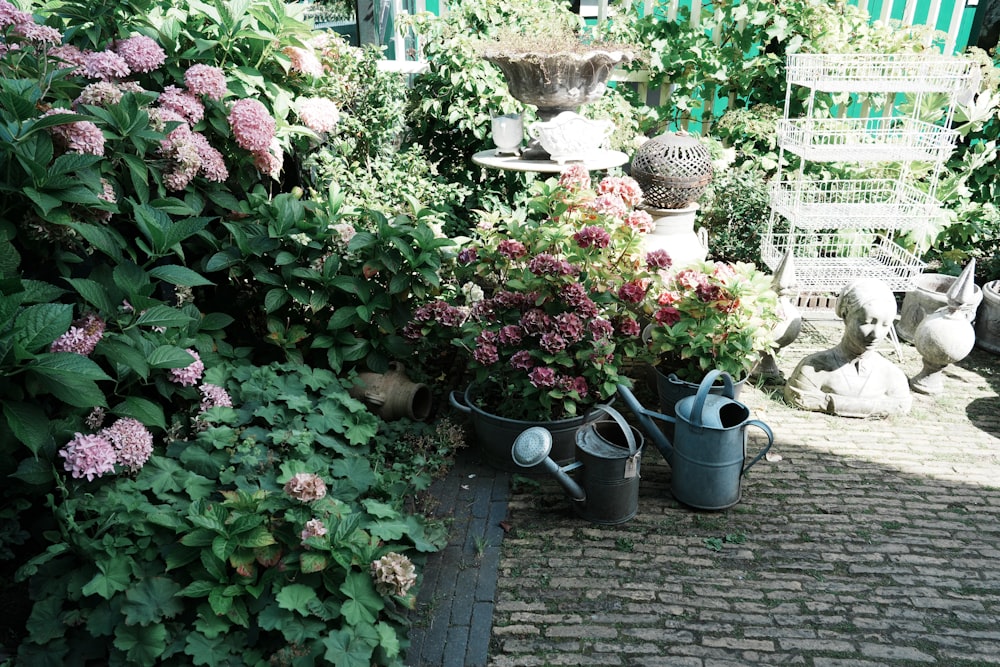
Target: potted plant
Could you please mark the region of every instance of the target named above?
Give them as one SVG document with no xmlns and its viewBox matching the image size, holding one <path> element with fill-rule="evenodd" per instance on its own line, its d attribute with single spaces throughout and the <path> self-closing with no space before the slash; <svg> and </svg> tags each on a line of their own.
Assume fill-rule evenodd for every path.
<svg viewBox="0 0 1000 667">
<path fill-rule="evenodd" d="M 667 275 L 662 291 L 649 293 L 645 308 L 653 321 L 643 332 L 656 372 L 661 411 L 672 416 L 674 403 L 684 396 L 693 394 L 708 371 L 715 369 L 729 373 L 737 384 L 745 380 L 764 352 L 774 348 L 773 332 L 780 319 L 777 294 L 772 287 L 772 278 L 749 263 L 702 262 Z"/>
<path fill-rule="evenodd" d="M 412 340 L 432 343 L 444 338 L 467 352 L 472 381 L 464 394 L 453 394 L 453 404 L 471 415 L 487 461 L 501 468 L 514 469 L 509 452 L 513 438 L 528 426 L 543 423 L 555 434 L 568 431 L 569 439 L 553 443 L 554 460 L 573 459 L 573 434 L 594 406 L 612 399 L 619 383 L 628 383 L 622 365 L 644 352 L 637 317 L 654 273 L 669 266 L 669 257 L 662 251 L 642 257 L 641 238 L 652 222 L 648 214 L 634 209 L 642 197 L 636 182 L 628 177 L 607 177 L 594 187 L 582 166 L 572 166 L 558 179 L 535 184 L 526 208 L 504 216 L 484 216 L 474 235 L 458 255 L 457 275 L 461 288 L 450 298 L 433 301 L 419 308 L 405 332 Z"/>
</svg>

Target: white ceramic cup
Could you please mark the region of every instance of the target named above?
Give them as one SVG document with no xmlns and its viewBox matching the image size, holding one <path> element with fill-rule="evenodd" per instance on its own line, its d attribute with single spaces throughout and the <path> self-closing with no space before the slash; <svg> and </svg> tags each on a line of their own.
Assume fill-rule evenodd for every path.
<svg viewBox="0 0 1000 667">
<path fill-rule="evenodd" d="M 492 138 L 496 147 L 496 154 L 519 154 L 520 149 L 524 135 L 524 128 L 521 114 L 507 114 L 492 118 Z"/>
</svg>

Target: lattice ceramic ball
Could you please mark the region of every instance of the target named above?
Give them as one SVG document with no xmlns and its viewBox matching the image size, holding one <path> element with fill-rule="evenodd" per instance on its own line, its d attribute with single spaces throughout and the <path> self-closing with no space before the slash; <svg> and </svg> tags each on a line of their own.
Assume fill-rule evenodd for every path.
<svg viewBox="0 0 1000 667">
<path fill-rule="evenodd" d="M 648 140 L 639 148 L 632 161 L 631 173 L 643 190 L 644 202 L 647 206 L 665 209 L 683 208 L 696 201 L 712 181 L 712 165 L 708 149 L 694 137 L 683 132 L 663 134 Z"/>
</svg>

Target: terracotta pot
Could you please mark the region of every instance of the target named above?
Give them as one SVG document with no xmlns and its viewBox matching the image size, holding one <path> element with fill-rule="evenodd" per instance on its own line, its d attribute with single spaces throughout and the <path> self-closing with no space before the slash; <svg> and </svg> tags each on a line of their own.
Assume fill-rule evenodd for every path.
<svg viewBox="0 0 1000 667">
<path fill-rule="evenodd" d="M 431 391 L 426 385 L 412 382 L 405 373 L 403 365 L 397 362 L 391 362 L 389 371 L 383 374 L 373 373 L 360 373 L 358 383 L 348 391 L 353 397 L 365 402 L 367 406 L 384 419 L 390 421 L 405 417 L 416 420 L 424 420 L 429 416 L 431 408 Z"/>
</svg>

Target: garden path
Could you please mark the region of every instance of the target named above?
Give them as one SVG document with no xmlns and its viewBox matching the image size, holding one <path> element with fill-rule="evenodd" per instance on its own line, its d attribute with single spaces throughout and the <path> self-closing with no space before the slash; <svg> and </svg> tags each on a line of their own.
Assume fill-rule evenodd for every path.
<svg viewBox="0 0 1000 667">
<path fill-rule="evenodd" d="M 422 609 L 434 622 L 417 629 L 409 665 L 513 667 L 539 665 L 714 667 L 777 664 L 835 667 L 909 666 L 927 664 L 1000 665 L 1000 373 L 1000 358 L 978 350 L 948 371 L 944 396 L 915 395 L 911 415 L 881 420 L 845 419 L 791 409 L 769 388 L 748 387 L 741 400 L 776 432 L 772 460 L 759 462 L 744 479 L 742 502 L 723 512 L 694 511 L 679 504 L 669 493 L 670 469 L 652 445 L 643 456 L 638 515 L 621 526 L 596 526 L 575 518 L 560 487 L 548 478 L 511 483 L 507 502 L 507 476 L 478 467 L 468 454 L 451 476 L 454 498 L 441 503 L 455 508 L 461 548 L 432 557 L 420 597 L 433 590 L 435 603 Z M 778 360 L 786 375 L 804 354 L 832 346 L 841 330 L 838 322 L 809 320 L 801 337 Z M 913 346 L 902 346 L 902 360 L 885 350 L 912 377 L 921 361 Z M 473 591 L 473 613 L 463 617 L 459 599 Z M 460 522 L 458 511 L 464 506 L 481 524 Z M 498 568 L 493 600 L 475 597 L 489 592 L 493 568 Z M 491 512 L 474 509 L 488 487 Z M 447 632 L 436 619 L 449 607 Z M 481 616 L 492 607 L 490 632 Z M 478 542 L 467 527 L 474 526 L 486 540 Z M 451 596 L 440 583 L 455 581 Z M 498 528 L 504 514 L 510 533 Z M 751 429 L 751 450 L 760 441 Z"/>
</svg>

